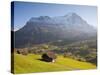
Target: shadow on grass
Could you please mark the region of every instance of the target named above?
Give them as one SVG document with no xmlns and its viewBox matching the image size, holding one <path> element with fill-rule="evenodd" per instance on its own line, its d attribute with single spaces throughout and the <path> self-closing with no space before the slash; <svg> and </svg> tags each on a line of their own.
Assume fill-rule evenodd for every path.
<svg viewBox="0 0 100 75">
<path fill-rule="evenodd" d="M 51 62 L 43 59 L 42 59 L 37 59 L 37 60 L 45 62 Z"/>
</svg>

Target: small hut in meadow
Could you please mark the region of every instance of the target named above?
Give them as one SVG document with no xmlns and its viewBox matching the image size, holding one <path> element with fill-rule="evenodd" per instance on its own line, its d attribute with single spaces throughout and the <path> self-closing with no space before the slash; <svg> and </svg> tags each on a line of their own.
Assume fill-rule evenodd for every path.
<svg viewBox="0 0 100 75">
<path fill-rule="evenodd" d="M 50 51 L 45 53 L 42 55 L 42 60 L 46 61 L 47 62 L 55 62 L 55 60 L 57 57 L 57 55 L 53 52 Z"/>
</svg>

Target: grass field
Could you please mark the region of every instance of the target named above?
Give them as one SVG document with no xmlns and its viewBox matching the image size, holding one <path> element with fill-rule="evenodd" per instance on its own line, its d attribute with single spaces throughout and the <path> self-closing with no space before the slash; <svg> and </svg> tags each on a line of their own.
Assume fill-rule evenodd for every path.
<svg viewBox="0 0 100 75">
<path fill-rule="evenodd" d="M 90 63 L 77 61 L 69 58 L 65 58 L 62 56 L 58 56 L 58 57 L 55 63 L 47 62 L 46 62 L 39 60 L 41 57 L 40 55 L 30 54 L 25 56 L 20 54 L 15 54 L 14 57 L 14 73 L 18 74 L 19 73 L 27 73 L 40 72 L 44 72 L 59 71 L 63 71 L 78 70 L 93 69 L 97 68 L 96 67 L 96 66 Z"/>
</svg>

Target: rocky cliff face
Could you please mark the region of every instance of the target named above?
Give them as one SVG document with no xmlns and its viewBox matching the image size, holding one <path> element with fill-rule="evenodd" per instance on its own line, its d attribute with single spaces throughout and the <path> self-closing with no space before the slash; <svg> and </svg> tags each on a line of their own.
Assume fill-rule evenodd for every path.
<svg viewBox="0 0 100 75">
<path fill-rule="evenodd" d="M 73 39 L 77 40 L 75 39 L 80 40 L 85 39 L 96 36 L 96 29 L 90 25 L 78 15 L 75 13 L 69 13 L 69 14 L 62 16 L 54 17 L 44 16 L 36 17 L 32 17 L 26 24 L 26 25 L 17 31 L 15 33 L 15 46 L 16 48 L 21 47 L 26 47 L 30 45 L 39 44 L 43 43 L 52 42 L 58 40 L 71 40 L 71 39 L 75 40 Z"/>
</svg>

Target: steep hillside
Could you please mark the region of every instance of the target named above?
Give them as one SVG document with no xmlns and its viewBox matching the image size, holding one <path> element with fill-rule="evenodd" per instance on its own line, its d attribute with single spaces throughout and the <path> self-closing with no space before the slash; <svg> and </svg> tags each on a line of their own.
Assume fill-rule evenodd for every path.
<svg viewBox="0 0 100 75">
<path fill-rule="evenodd" d="M 91 37 L 96 36 L 96 29 L 90 25 L 78 15 L 75 13 L 69 13 L 69 14 L 62 16 L 54 17 L 44 16 L 36 17 L 32 17 L 26 24 L 26 25 L 17 31 L 15 33 L 15 47 L 17 48 L 21 48 L 19 47 L 23 48 L 28 46 L 32 46 L 34 44 L 41 44 L 45 43 L 52 42 L 59 40 L 66 40 L 66 42 L 68 41 L 69 43 L 71 39 L 72 43 L 74 41 L 83 40 Z"/>
</svg>

